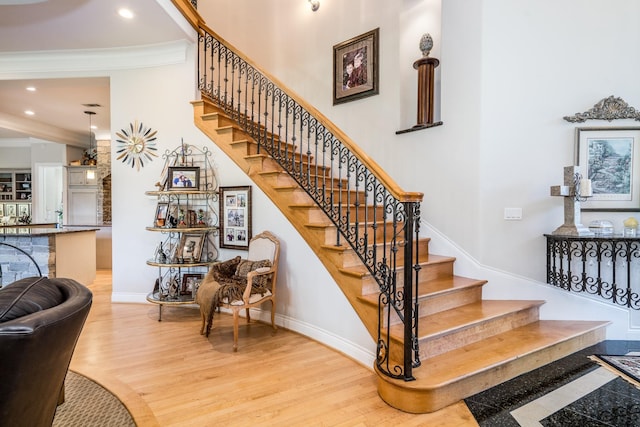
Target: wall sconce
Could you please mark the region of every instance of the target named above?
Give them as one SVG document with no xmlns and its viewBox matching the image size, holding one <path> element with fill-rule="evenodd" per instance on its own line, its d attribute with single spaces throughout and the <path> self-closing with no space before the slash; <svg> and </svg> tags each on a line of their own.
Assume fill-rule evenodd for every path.
<svg viewBox="0 0 640 427">
<path fill-rule="evenodd" d="M 87 181 L 88 180 L 94 180 L 96 176 L 95 173 L 95 169 L 87 169 L 86 174 Z"/>
<path fill-rule="evenodd" d="M 311 6 L 312 11 L 314 11 L 314 12 L 318 10 L 320 6 L 320 4 L 319 0 L 308 0 L 308 1 Z"/>
</svg>

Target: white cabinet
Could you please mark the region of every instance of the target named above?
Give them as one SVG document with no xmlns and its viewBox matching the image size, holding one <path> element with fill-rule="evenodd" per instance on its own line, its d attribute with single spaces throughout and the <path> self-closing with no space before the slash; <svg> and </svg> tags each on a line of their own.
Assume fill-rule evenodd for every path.
<svg viewBox="0 0 640 427">
<path fill-rule="evenodd" d="M 66 220 L 66 224 L 73 225 L 97 225 L 98 193 L 96 189 L 70 189 L 68 191 L 68 214 Z"/>
<path fill-rule="evenodd" d="M 98 186 L 97 169 L 93 167 L 76 166 L 78 167 L 67 167 L 67 203 L 65 217 L 65 224 L 72 225 L 98 225 Z"/>
<path fill-rule="evenodd" d="M 97 171 L 95 167 L 68 167 L 68 186 L 97 186 Z"/>
</svg>

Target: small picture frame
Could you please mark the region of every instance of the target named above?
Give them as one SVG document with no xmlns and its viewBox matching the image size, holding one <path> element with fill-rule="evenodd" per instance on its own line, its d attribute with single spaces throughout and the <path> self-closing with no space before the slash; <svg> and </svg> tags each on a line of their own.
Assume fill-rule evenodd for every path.
<svg viewBox="0 0 640 427">
<path fill-rule="evenodd" d="M 204 274 L 200 273 L 187 273 L 183 274 L 182 283 L 180 294 L 183 295 L 195 295 L 196 292 L 200 284 L 204 277 Z"/>
<path fill-rule="evenodd" d="M 204 234 L 200 233 L 183 233 L 181 236 L 177 251 L 175 255 L 178 263 L 187 263 L 200 262 L 204 241 Z"/>
<path fill-rule="evenodd" d="M 593 128 L 576 128 L 575 155 L 575 163 L 579 168 L 583 177 L 592 181 L 593 195 L 580 205 L 583 211 L 640 211 L 640 127 L 595 127 Z"/>
<path fill-rule="evenodd" d="M 18 216 L 17 215 L 17 209 L 16 204 L 5 204 L 5 216 L 14 217 Z"/>
<path fill-rule="evenodd" d="M 168 167 L 167 184 L 168 190 L 199 190 L 200 167 L 190 167 L 176 166 L 174 167 Z"/>
<path fill-rule="evenodd" d="M 22 217 L 23 216 L 30 216 L 31 214 L 31 205 L 27 203 L 23 203 L 25 204 L 18 204 L 17 206 L 18 216 Z"/>
<path fill-rule="evenodd" d="M 379 54 L 379 27 L 373 30 L 333 46 L 333 105 L 351 101 L 379 94 L 378 58 Z"/>
<path fill-rule="evenodd" d="M 252 225 L 251 204 L 251 186 L 241 186 L 239 187 L 220 187 L 219 209 L 220 213 L 220 222 L 219 245 L 222 248 L 248 250 L 249 242 L 251 238 Z"/>
<path fill-rule="evenodd" d="M 169 208 L 169 202 L 158 202 L 157 205 L 155 218 L 154 225 L 156 227 L 162 227 L 162 228 L 166 227 Z"/>
</svg>

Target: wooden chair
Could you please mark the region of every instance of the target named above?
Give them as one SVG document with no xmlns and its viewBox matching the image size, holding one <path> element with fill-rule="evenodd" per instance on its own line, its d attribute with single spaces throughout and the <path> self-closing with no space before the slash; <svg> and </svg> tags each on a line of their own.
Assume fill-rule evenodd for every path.
<svg viewBox="0 0 640 427">
<path fill-rule="evenodd" d="M 225 297 L 220 301 L 219 306 L 229 309 L 233 312 L 233 317 L 234 327 L 233 334 L 234 341 L 232 350 L 237 351 L 238 343 L 238 337 L 239 315 L 240 310 L 245 309 L 247 322 L 250 323 L 250 308 L 258 306 L 268 301 L 271 301 L 271 323 L 274 330 L 278 329 L 275 322 L 276 286 L 280 245 L 276 237 L 267 230 L 253 237 L 250 241 L 248 253 L 246 260 L 251 261 L 255 261 L 268 260 L 272 263 L 270 267 L 261 267 L 247 273 L 247 285 L 241 299 L 230 300 Z M 251 284 L 259 277 L 266 277 L 269 290 L 265 294 L 253 293 Z"/>
</svg>

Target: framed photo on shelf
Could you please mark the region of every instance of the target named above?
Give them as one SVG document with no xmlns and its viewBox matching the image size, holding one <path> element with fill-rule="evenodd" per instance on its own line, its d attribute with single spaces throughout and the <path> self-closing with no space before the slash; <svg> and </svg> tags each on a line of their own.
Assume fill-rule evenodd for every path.
<svg viewBox="0 0 640 427">
<path fill-rule="evenodd" d="M 168 167 L 167 184 L 167 190 L 199 190 L 199 185 L 200 167 L 172 166 Z"/>
<path fill-rule="evenodd" d="M 219 246 L 222 248 L 248 250 L 249 242 L 252 230 L 251 225 L 251 186 L 241 186 L 239 187 L 220 187 L 220 196 L 219 200 L 220 208 L 220 221 Z"/>
<path fill-rule="evenodd" d="M 169 202 L 157 202 L 156 214 L 154 224 L 155 227 L 165 227 L 167 223 L 167 220 L 169 208 Z"/>
<path fill-rule="evenodd" d="M 201 233 L 182 233 L 175 256 L 178 262 L 200 262 L 201 255 L 203 247 L 205 234 Z"/>
<path fill-rule="evenodd" d="M 339 104 L 374 95 L 379 93 L 378 59 L 379 53 L 379 27 L 373 30 L 333 46 L 333 105 Z"/>
<path fill-rule="evenodd" d="M 5 216 L 13 217 L 17 216 L 17 211 L 16 204 L 5 204 Z"/>
<path fill-rule="evenodd" d="M 194 295 L 205 275 L 201 273 L 188 273 L 183 275 L 182 280 L 182 284 L 180 294 L 183 295 Z"/>
<path fill-rule="evenodd" d="M 582 210 L 589 211 L 640 211 L 640 127 L 596 127 L 592 128 L 576 128 L 575 161 L 581 172 L 583 178 L 590 179 L 592 184 L 593 194 L 587 201 L 582 203 Z"/>
<path fill-rule="evenodd" d="M 29 204 L 18 204 L 17 207 L 18 212 L 18 216 L 30 216 L 31 214 L 31 205 Z"/>
</svg>

